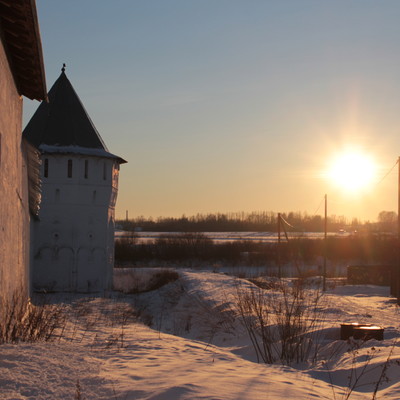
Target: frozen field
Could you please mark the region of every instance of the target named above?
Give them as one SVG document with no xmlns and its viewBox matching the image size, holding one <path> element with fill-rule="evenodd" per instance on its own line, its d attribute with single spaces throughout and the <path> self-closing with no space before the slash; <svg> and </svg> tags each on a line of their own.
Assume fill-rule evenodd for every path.
<svg viewBox="0 0 400 400">
<path fill-rule="evenodd" d="M 231 242 L 243 240 L 262 242 L 278 242 L 278 234 L 274 232 L 201 232 L 205 235 L 217 243 L 226 242 Z M 181 235 L 183 232 L 135 232 L 134 236 L 138 238 L 139 243 L 144 243 L 152 241 L 162 235 Z M 321 239 L 324 237 L 324 233 L 318 232 L 289 232 L 287 236 L 294 238 L 300 238 Z M 132 237 L 132 233 L 125 231 L 116 231 L 116 238 L 128 237 Z M 346 232 L 341 233 L 331 232 L 327 235 L 334 236 L 345 237 L 351 234 Z M 284 240 L 284 233 L 281 233 L 282 240 Z"/>
</svg>

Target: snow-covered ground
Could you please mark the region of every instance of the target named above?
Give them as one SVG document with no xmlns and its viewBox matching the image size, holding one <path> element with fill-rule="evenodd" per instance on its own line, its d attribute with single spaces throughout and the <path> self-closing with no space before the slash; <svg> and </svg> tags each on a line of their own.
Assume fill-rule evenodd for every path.
<svg viewBox="0 0 400 400">
<path fill-rule="evenodd" d="M 400 399 L 400 365 L 398 308 L 387 287 L 332 285 L 323 297 L 319 305 L 321 320 L 319 324 L 321 347 L 320 356 L 316 364 L 270 365 L 256 362 L 256 355 L 245 330 L 234 313 L 238 287 L 249 288 L 252 284 L 245 280 L 210 271 L 179 270 L 179 279 L 156 290 L 136 295 L 114 292 L 101 297 L 58 295 L 52 299 L 63 307 L 69 318 L 61 337 L 53 342 L 9 344 L 0 346 L 0 399 L 150 399 L 154 400 L 281 399 L 372 399 L 379 379 L 378 399 Z M 350 343 L 340 340 L 340 324 L 346 322 L 372 323 L 385 327 L 384 340 Z M 144 286 L 155 270 L 136 270 L 132 279 L 132 271 L 118 270 L 115 277 L 116 286 L 128 290 L 135 281 Z M 347 388 L 355 386 L 351 392 Z"/>
</svg>

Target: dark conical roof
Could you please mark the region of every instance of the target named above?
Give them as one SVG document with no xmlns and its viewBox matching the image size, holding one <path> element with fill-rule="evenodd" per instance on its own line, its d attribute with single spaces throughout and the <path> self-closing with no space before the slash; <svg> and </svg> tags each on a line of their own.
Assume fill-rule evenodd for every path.
<svg viewBox="0 0 400 400">
<path fill-rule="evenodd" d="M 56 152 L 69 152 L 78 153 L 82 152 L 88 154 L 93 153 L 108 155 L 116 158 L 120 158 L 109 153 L 107 148 L 100 136 L 73 87 L 65 74 L 65 69 L 63 66 L 61 74 L 48 93 L 48 102 L 42 102 L 25 128 L 23 133 L 26 139 L 33 145 L 42 150 L 46 149 L 46 152 L 53 152 L 48 149 L 52 149 Z M 76 151 L 81 148 L 84 151 Z"/>
</svg>

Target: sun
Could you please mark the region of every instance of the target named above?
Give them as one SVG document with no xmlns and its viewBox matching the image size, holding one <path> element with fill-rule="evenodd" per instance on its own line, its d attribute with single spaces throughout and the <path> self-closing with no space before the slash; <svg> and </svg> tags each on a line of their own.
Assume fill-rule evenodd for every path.
<svg viewBox="0 0 400 400">
<path fill-rule="evenodd" d="M 337 155 L 333 159 L 327 171 L 328 179 L 336 186 L 348 192 L 354 193 L 366 189 L 372 185 L 376 177 L 376 165 L 372 157 L 359 151 L 350 150 Z"/>
</svg>

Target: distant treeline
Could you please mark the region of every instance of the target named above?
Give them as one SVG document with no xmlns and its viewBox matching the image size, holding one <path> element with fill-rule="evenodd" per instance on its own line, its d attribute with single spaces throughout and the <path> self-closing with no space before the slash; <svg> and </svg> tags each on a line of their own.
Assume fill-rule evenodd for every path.
<svg viewBox="0 0 400 400">
<path fill-rule="evenodd" d="M 268 243 L 249 241 L 242 241 L 215 243 L 203 234 L 199 233 L 183 233 L 179 235 L 162 235 L 150 243 L 140 243 L 135 236 L 131 238 L 117 239 L 115 249 L 116 266 L 134 265 L 138 263 L 155 261 L 178 262 L 185 262 L 191 260 L 196 260 L 204 262 L 213 262 L 220 261 L 232 264 L 261 265 L 277 264 L 279 260 L 284 263 L 296 261 L 308 263 L 314 261 L 325 254 L 325 244 L 323 239 L 314 239 L 298 238 L 283 243 L 279 246 L 275 243 Z M 332 261 L 349 261 L 361 263 L 395 264 L 397 259 L 397 238 L 393 235 L 359 234 L 346 237 L 328 237 L 326 251 L 327 258 Z"/>
<path fill-rule="evenodd" d="M 276 232 L 278 229 L 278 213 L 269 211 L 255 212 L 248 213 L 244 212 L 226 213 L 198 214 L 194 216 L 187 217 L 184 215 L 178 218 L 170 217 L 160 217 L 156 219 L 151 218 L 139 217 L 127 220 L 117 220 L 117 225 L 124 230 L 131 231 L 140 230 L 145 231 L 168 232 L 207 232 L 252 231 L 265 232 L 263 231 Z M 343 216 L 330 215 L 328 218 L 328 232 L 338 231 L 342 229 L 354 231 L 377 231 L 394 232 L 396 229 L 397 213 L 390 211 L 383 211 L 379 213 L 377 222 L 361 221 L 356 218 L 350 220 Z M 291 227 L 287 226 L 287 230 L 302 232 L 320 232 L 324 231 L 324 218 L 320 215 L 312 215 L 302 212 L 281 213 L 283 218 Z"/>
</svg>

